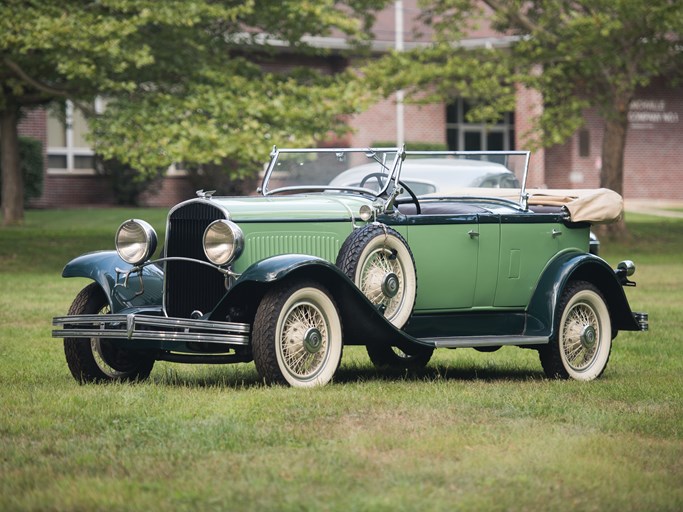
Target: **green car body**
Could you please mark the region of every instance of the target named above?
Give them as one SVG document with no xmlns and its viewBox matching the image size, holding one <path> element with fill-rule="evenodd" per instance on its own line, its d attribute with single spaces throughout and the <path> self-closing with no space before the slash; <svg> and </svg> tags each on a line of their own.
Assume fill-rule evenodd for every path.
<svg viewBox="0 0 683 512">
<path fill-rule="evenodd" d="M 384 152 L 372 150 L 323 150 L 321 161 L 333 155 L 341 162 L 352 161 L 360 153 L 378 163 L 380 171 L 369 176 L 378 183 L 372 191 L 356 187 L 338 189 L 322 184 L 286 186 L 269 190 L 275 181 L 284 150 L 275 150 L 258 197 L 216 197 L 204 192 L 170 210 L 163 253 L 157 261 L 148 258 L 154 236 L 142 222 L 130 220 L 118 230 L 119 250 L 86 254 L 66 264 L 63 277 L 87 277 L 95 282 L 76 299 L 68 316 L 54 318 L 54 336 L 63 337 L 70 370 L 79 381 L 146 378 L 155 359 L 189 363 L 255 361 L 263 380 L 298 386 L 322 385 L 333 378 L 344 345 L 366 345 L 371 359 L 379 367 L 413 368 L 425 365 L 435 348 L 471 347 L 489 351 L 508 344 L 538 349 L 547 375 L 591 380 L 603 372 L 613 338 L 619 330 L 647 330 L 647 315 L 631 311 L 623 289 L 633 268 L 629 261 L 616 271 L 589 251 L 590 222 L 573 220 L 564 207 L 530 207 L 523 187 L 517 200 L 480 193 L 408 197 L 400 180 L 400 167 L 407 153 L 395 148 Z M 585 352 L 580 363 L 566 359 L 579 357 L 562 342 L 571 338 Z M 307 149 L 299 166 L 311 166 L 319 154 Z M 526 158 L 521 183 L 526 180 L 529 153 L 515 152 Z M 283 168 L 297 168 L 283 159 Z"/>
</svg>

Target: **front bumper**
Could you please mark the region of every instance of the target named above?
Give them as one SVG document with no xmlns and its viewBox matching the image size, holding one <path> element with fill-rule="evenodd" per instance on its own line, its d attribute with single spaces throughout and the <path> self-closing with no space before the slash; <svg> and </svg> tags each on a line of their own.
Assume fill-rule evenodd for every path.
<svg viewBox="0 0 683 512">
<path fill-rule="evenodd" d="M 64 326 L 51 332 L 53 337 L 68 338 L 105 338 L 116 339 L 190 343 L 199 342 L 214 343 L 232 346 L 249 346 L 250 324 L 182 318 L 173 318 L 131 313 L 124 314 L 97 315 L 99 314 L 53 317 L 53 326 Z"/>
</svg>

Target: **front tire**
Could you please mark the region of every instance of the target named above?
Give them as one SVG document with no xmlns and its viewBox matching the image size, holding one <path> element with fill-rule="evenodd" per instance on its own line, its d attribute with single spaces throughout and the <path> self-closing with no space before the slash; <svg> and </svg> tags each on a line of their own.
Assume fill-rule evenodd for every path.
<svg viewBox="0 0 683 512">
<path fill-rule="evenodd" d="M 539 349 L 539 356 L 546 375 L 551 378 L 572 379 L 586 381 L 596 379 L 604 372 L 610 356 L 612 341 L 611 321 L 607 305 L 601 293 L 593 284 L 583 281 L 576 281 L 569 284 L 564 291 L 558 304 L 555 328 L 555 334 L 549 343 Z"/>
<path fill-rule="evenodd" d="M 269 384 L 285 384 L 295 387 L 311 387 L 327 384 L 333 377 L 340 363 L 342 354 L 342 328 L 339 314 L 333 299 L 328 291 L 317 283 L 305 281 L 283 282 L 269 291 L 262 300 L 257 310 L 253 326 L 252 343 L 253 356 L 257 371 L 263 380 Z"/>
<path fill-rule="evenodd" d="M 68 366 L 74 378 L 81 383 L 117 381 L 137 381 L 147 379 L 154 365 L 154 359 L 145 356 L 138 352 L 118 347 L 115 341 L 97 338 L 64 338 L 64 350 Z M 98 283 L 91 283 L 82 290 L 75 298 L 69 310 L 68 315 L 97 314 L 110 314 L 110 308 L 105 295 Z"/>
</svg>

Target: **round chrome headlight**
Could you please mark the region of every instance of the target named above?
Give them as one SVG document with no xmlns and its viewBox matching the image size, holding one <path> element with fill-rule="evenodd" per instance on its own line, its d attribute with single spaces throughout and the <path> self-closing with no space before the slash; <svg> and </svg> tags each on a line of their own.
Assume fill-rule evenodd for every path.
<svg viewBox="0 0 683 512">
<path fill-rule="evenodd" d="M 230 221 L 221 219 L 213 222 L 206 228 L 203 237 L 203 244 L 204 252 L 209 261 L 217 265 L 225 265 L 230 263 L 240 256 L 244 243 L 244 238 L 241 229 L 234 223 Z"/>
<path fill-rule="evenodd" d="M 144 221 L 136 219 L 132 219 L 123 223 L 117 230 L 115 242 L 117 252 L 122 259 L 126 262 L 133 265 L 138 265 L 149 259 L 156 249 L 157 243 L 157 236 L 155 231 L 150 224 Z"/>
</svg>

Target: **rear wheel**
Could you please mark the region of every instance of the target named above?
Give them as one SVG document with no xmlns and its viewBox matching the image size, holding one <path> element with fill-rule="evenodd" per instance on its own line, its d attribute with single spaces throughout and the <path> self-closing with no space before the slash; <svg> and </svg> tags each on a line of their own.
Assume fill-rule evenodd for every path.
<svg viewBox="0 0 683 512">
<path fill-rule="evenodd" d="M 593 284 L 583 281 L 574 281 L 567 286 L 558 304 L 554 338 L 539 350 L 540 359 L 547 377 L 565 379 L 570 378 L 587 381 L 598 377 L 605 371 L 611 351 L 612 337 L 611 321 L 608 308 L 600 291 Z"/>
<path fill-rule="evenodd" d="M 118 347 L 115 340 L 92 338 L 64 338 L 64 350 L 68 366 L 75 379 L 81 383 L 95 382 L 144 380 L 150 375 L 155 360 L 139 352 Z M 98 283 L 91 283 L 82 290 L 75 298 L 69 310 L 68 315 L 97 314 L 110 314 L 110 308 L 104 293 Z"/>
<path fill-rule="evenodd" d="M 428 363 L 433 353 L 434 349 L 430 347 L 425 347 L 419 346 L 411 347 L 409 351 L 404 351 L 398 348 L 385 345 L 374 344 L 367 346 L 367 351 L 371 361 L 378 369 L 387 370 L 418 370 L 424 368 Z"/>
<path fill-rule="evenodd" d="M 309 387 L 327 384 L 332 379 L 341 361 L 342 349 L 342 332 L 341 321 L 335 304 L 328 291 L 317 283 L 305 281 L 284 282 L 270 290 L 263 298 L 257 310 L 253 326 L 252 345 L 254 361 L 259 375 L 268 383 L 287 384 L 294 387 Z"/>
</svg>

